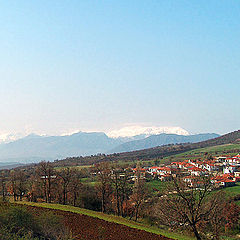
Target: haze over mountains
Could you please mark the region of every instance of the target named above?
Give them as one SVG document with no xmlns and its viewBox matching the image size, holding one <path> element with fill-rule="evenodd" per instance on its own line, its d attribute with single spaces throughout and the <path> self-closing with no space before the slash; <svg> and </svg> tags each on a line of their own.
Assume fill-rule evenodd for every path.
<svg viewBox="0 0 240 240">
<path fill-rule="evenodd" d="M 155 135 L 163 133 L 172 134 L 185 135 L 189 135 L 189 132 L 182 128 L 178 127 L 155 127 L 157 126 L 146 127 L 137 125 L 133 125 L 131 126 L 127 126 L 120 129 L 111 131 L 107 133 L 108 136 L 114 138 L 123 137 L 133 137 L 141 135 L 146 137 L 148 136 Z"/>
<path fill-rule="evenodd" d="M 206 134 L 190 135 L 186 130 L 176 127 L 172 128 L 142 127 L 144 128 L 138 127 L 134 129 L 133 127 L 129 127 L 110 133 L 106 134 L 102 132 L 79 132 L 71 135 L 61 136 L 41 136 L 34 134 L 29 135 L 12 142 L 0 144 L 0 162 L 17 163 L 25 163 L 38 162 L 42 160 L 52 160 L 75 156 L 81 156 L 92 155 L 100 153 L 109 153 L 131 151 L 168 144 L 192 142 L 197 142 L 217 137 L 217 134 Z"/>
</svg>

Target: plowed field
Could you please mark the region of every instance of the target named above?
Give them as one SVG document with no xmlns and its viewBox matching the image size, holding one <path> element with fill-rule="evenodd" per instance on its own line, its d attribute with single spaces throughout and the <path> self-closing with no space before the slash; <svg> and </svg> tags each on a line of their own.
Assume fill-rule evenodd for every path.
<svg viewBox="0 0 240 240">
<path fill-rule="evenodd" d="M 65 211 L 49 209 L 38 207 L 32 207 L 28 206 L 29 210 L 37 215 L 41 211 L 52 211 L 58 215 L 63 216 L 64 225 L 69 228 L 72 232 L 75 239 L 80 240 L 156 240 L 169 240 L 170 238 L 165 237 L 134 228 L 131 228 L 127 226 L 115 223 L 84 215 Z"/>
</svg>

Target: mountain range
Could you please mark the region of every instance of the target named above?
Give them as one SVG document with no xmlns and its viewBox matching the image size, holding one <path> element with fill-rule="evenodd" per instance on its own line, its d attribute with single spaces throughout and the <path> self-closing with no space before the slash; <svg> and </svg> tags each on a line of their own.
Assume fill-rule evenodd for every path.
<svg viewBox="0 0 240 240">
<path fill-rule="evenodd" d="M 143 139 L 132 141 L 127 142 L 120 145 L 113 149 L 112 150 L 111 152 L 116 152 L 116 153 L 133 151 L 150 148 L 158 146 L 170 144 L 185 143 L 194 143 L 203 141 L 214 138 L 219 137 L 219 135 L 214 133 L 201 134 L 193 135 L 186 135 L 188 136 L 183 135 L 171 134 L 167 134 L 163 133 L 158 135 L 153 135 Z"/>
<path fill-rule="evenodd" d="M 215 134 L 182 135 L 172 134 L 168 134 L 164 133 L 155 135 L 148 136 L 148 134 L 141 134 L 134 136 L 129 136 L 113 138 L 108 136 L 102 132 L 93 132 L 89 133 L 85 132 L 79 132 L 71 135 L 61 136 L 40 136 L 35 134 L 31 134 L 25 137 L 9 143 L 4 143 L 0 144 L 0 162 L 17 163 L 25 163 L 38 162 L 44 160 L 50 160 L 62 159 L 67 157 L 92 155 L 100 153 L 110 153 L 132 151 L 164 145 L 168 144 L 192 142 L 198 142 L 214 138 L 220 135 Z"/>
</svg>

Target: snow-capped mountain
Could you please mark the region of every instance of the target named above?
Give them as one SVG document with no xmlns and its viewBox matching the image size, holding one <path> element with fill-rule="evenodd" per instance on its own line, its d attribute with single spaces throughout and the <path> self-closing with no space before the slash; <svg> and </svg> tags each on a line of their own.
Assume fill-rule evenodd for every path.
<svg viewBox="0 0 240 240">
<path fill-rule="evenodd" d="M 131 136 L 132 133 L 133 137 L 116 137 L 121 136 L 119 133 L 114 139 L 101 132 L 93 132 L 89 133 L 85 132 L 81 132 L 70 135 L 60 136 L 40 136 L 35 134 L 31 134 L 23 138 L 7 143 L 0 144 L 0 162 L 14 162 L 23 163 L 38 162 L 42 160 L 52 160 L 75 156 L 83 156 L 101 153 L 109 153 L 138 150 L 168 144 L 191 142 L 196 142 L 213 138 L 217 136 L 216 134 L 187 135 L 187 131 L 180 128 L 173 128 L 170 130 L 166 128 L 162 128 L 161 131 L 165 131 L 179 133 L 177 134 L 162 133 L 160 134 L 152 134 L 159 132 L 160 128 L 145 128 L 144 131 L 139 129 L 133 133 L 122 132 L 121 131 L 122 136 Z M 138 137 L 133 135 L 138 134 Z"/>
<path fill-rule="evenodd" d="M 3 143 L 8 143 L 19 139 L 25 136 L 24 134 L 18 133 L 0 133 L 0 144 Z"/>
<path fill-rule="evenodd" d="M 186 135 L 184 136 L 189 135 L 189 132 L 184 129 L 180 127 L 160 127 L 152 126 L 150 127 L 140 126 L 136 125 L 138 126 L 130 126 L 124 127 L 120 129 L 111 131 L 107 133 L 108 136 L 112 138 L 127 137 L 132 137 L 140 135 L 145 135 L 145 137 L 147 137 L 153 135 L 157 135 L 163 133 L 169 134 Z"/>
</svg>

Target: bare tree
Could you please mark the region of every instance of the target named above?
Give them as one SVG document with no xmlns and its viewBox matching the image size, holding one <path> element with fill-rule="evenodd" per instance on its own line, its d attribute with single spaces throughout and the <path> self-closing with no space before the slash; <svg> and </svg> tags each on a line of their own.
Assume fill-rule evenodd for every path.
<svg viewBox="0 0 240 240">
<path fill-rule="evenodd" d="M 73 206 L 76 206 L 77 200 L 79 196 L 80 191 L 82 187 L 82 185 L 80 181 L 81 177 L 78 171 L 74 169 L 72 169 L 71 176 L 71 180 L 69 184 L 69 190 L 71 194 L 70 193 L 71 200 L 71 204 L 72 202 Z"/>
<path fill-rule="evenodd" d="M 94 170 L 95 170 L 98 177 L 99 182 L 100 182 L 98 186 L 98 190 L 100 194 L 102 205 L 101 210 L 102 208 L 102 212 L 106 212 L 106 206 L 109 199 L 108 199 L 110 195 L 111 191 L 111 170 L 108 162 L 103 162 L 95 165 Z"/>
<path fill-rule="evenodd" d="M 31 175 L 28 180 L 28 196 L 27 194 L 28 201 L 35 202 L 37 201 L 37 198 L 41 196 L 42 189 L 41 188 L 41 184 L 42 184 L 40 179 L 35 175 Z"/>
<path fill-rule="evenodd" d="M 0 186 L 2 198 L 3 202 L 4 201 L 6 200 L 7 188 L 6 190 L 7 176 L 7 172 L 5 171 L 1 171 L 0 176 Z"/>
<path fill-rule="evenodd" d="M 113 190 L 115 199 L 117 214 L 119 216 L 121 211 L 120 208 L 120 172 L 121 172 L 118 166 L 114 166 L 116 167 L 112 167 L 112 178 L 111 178 L 113 186 Z"/>
<path fill-rule="evenodd" d="M 220 238 L 221 233 L 224 229 L 224 225 L 226 224 L 226 217 L 225 212 L 228 207 L 229 204 L 227 200 L 225 192 L 222 191 L 214 193 L 208 203 L 212 207 L 209 218 L 210 228 L 214 235 L 214 239 L 219 240 Z M 212 201 L 214 201 L 214 204 L 211 204 Z"/>
<path fill-rule="evenodd" d="M 68 200 L 67 197 L 69 190 L 69 184 L 70 184 L 73 177 L 73 173 L 70 168 L 64 168 L 64 169 L 58 172 L 57 174 L 60 179 L 61 179 L 62 191 L 62 200 L 63 200 L 62 202 L 64 205 L 67 204 Z"/>
<path fill-rule="evenodd" d="M 196 238 L 196 239 L 200 240 L 201 238 L 199 231 L 198 226 L 201 221 L 208 221 L 211 215 L 212 209 L 216 206 L 217 202 L 216 198 L 209 202 L 208 197 L 213 186 L 211 182 L 209 177 L 195 177 L 191 183 L 184 182 L 181 178 L 177 177 L 172 177 L 172 181 L 166 189 L 166 191 L 159 201 L 158 205 L 158 209 L 161 218 L 165 224 L 172 226 L 182 226 L 188 228 L 189 226 Z"/>
<path fill-rule="evenodd" d="M 20 200 L 21 202 L 24 195 L 26 192 L 26 175 L 22 170 L 18 170 L 16 171 L 17 181 L 17 186 L 18 194 L 20 198 Z"/>
<path fill-rule="evenodd" d="M 46 162 L 44 161 L 40 163 L 38 168 L 37 171 L 38 177 L 39 177 L 42 184 L 42 190 L 44 195 L 45 201 L 50 203 L 52 200 L 52 185 L 54 180 L 56 176 L 55 177 L 55 172 L 53 168 L 50 163 L 51 162 Z"/>
<path fill-rule="evenodd" d="M 17 201 L 18 196 L 17 195 L 17 178 L 16 173 L 13 169 L 13 171 L 11 171 L 10 176 L 11 187 L 11 191 L 13 195 L 14 199 L 14 201 Z"/>
<path fill-rule="evenodd" d="M 141 206 L 144 202 L 146 199 L 148 195 L 148 192 L 145 183 L 145 181 L 141 175 L 141 168 L 139 164 L 137 165 L 136 174 L 136 178 L 135 183 L 133 188 L 133 192 L 131 198 L 131 199 L 133 203 L 134 209 L 133 213 L 135 216 L 135 220 L 136 222 L 139 216 L 139 211 Z M 132 214 L 131 219 L 133 216 Z"/>
<path fill-rule="evenodd" d="M 25 194 L 27 189 L 26 182 L 26 175 L 24 171 L 20 170 L 12 170 L 10 175 L 10 179 L 11 189 L 14 197 L 14 201 L 18 200 L 22 201 L 22 199 Z"/>
<path fill-rule="evenodd" d="M 123 174 L 120 175 L 119 191 L 120 207 L 121 216 L 124 217 L 126 216 L 126 212 L 125 211 L 124 206 L 126 206 L 129 200 L 130 196 L 132 192 L 132 189 L 129 182 L 129 174 L 130 176 L 128 169 L 125 168 Z"/>
</svg>

